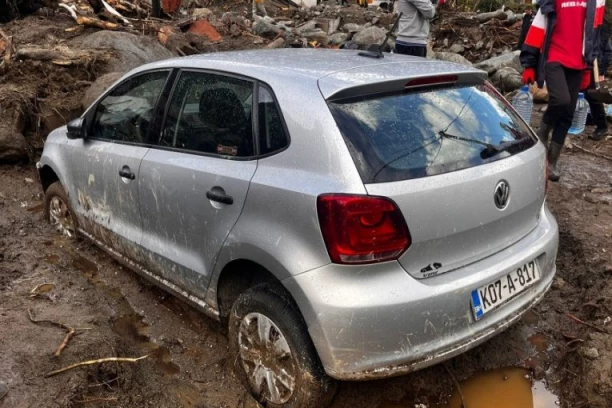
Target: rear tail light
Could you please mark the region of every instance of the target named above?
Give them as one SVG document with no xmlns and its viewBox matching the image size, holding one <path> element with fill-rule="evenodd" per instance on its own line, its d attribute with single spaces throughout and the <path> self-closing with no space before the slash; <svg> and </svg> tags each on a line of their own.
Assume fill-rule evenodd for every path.
<svg viewBox="0 0 612 408">
<path fill-rule="evenodd" d="M 416 88 L 433 86 L 446 85 L 451 85 L 456 83 L 458 79 L 458 75 L 439 75 L 441 76 L 436 76 L 417 78 L 409 81 L 405 86 L 407 88 Z"/>
<path fill-rule="evenodd" d="M 363 264 L 387 261 L 399 258 L 411 246 L 411 239 L 409 231 L 401 212 L 395 203 L 387 198 L 352 195 L 326 194 L 318 197 L 317 207 L 321 229 L 332 262 L 340 264 Z"/>
</svg>

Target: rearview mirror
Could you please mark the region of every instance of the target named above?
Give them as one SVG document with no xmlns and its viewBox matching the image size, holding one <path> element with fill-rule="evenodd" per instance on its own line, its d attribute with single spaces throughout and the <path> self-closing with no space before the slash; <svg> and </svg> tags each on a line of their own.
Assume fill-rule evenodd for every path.
<svg viewBox="0 0 612 408">
<path fill-rule="evenodd" d="M 67 135 L 68 139 L 85 139 L 87 135 L 86 128 L 86 122 L 84 118 L 78 118 L 71 121 L 67 124 Z"/>
</svg>

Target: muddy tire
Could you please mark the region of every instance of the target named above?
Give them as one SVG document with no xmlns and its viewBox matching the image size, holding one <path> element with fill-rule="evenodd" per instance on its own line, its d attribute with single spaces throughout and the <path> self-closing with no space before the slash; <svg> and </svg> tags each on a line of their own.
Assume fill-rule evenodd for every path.
<svg viewBox="0 0 612 408">
<path fill-rule="evenodd" d="M 56 230 L 59 234 L 69 238 L 77 239 L 77 221 L 66 193 L 60 182 L 56 181 L 48 187 L 45 193 L 44 204 L 44 217 Z"/>
<path fill-rule="evenodd" d="M 324 408 L 330 404 L 335 394 L 337 383 L 325 374 L 300 312 L 290 296 L 280 284 L 266 283 L 251 288 L 242 293 L 234 304 L 229 317 L 229 332 L 230 352 L 229 359 L 237 375 L 254 398 L 267 408 Z"/>
</svg>

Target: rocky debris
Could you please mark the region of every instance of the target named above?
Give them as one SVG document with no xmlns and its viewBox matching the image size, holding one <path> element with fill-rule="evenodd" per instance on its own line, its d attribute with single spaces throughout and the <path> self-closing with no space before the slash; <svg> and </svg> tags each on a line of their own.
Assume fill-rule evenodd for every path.
<svg viewBox="0 0 612 408">
<path fill-rule="evenodd" d="M 344 44 L 348 41 L 349 37 L 349 34 L 347 33 L 338 32 L 333 34 L 329 37 L 330 43 L 334 45 L 340 45 Z"/>
<path fill-rule="evenodd" d="M 283 48 L 285 44 L 285 39 L 283 38 L 278 38 L 270 43 L 265 47 L 270 49 L 277 48 Z"/>
<path fill-rule="evenodd" d="M 0 400 L 8 393 L 9 389 L 8 384 L 2 381 L 0 381 Z"/>
<path fill-rule="evenodd" d="M 522 77 L 520 73 L 513 68 L 509 67 L 505 67 L 498 70 L 492 75 L 490 77 L 491 82 L 497 87 L 504 93 L 506 92 L 513 91 L 522 87 Z"/>
<path fill-rule="evenodd" d="M 28 160 L 28 146 L 23 134 L 25 126 L 25 113 L 29 101 L 21 95 L 17 95 L 18 90 L 14 88 L 10 87 L 0 88 L 0 114 L 3 119 L 0 122 L 0 164 L 23 162 Z"/>
<path fill-rule="evenodd" d="M 201 19 L 203 20 L 198 20 L 189 26 L 188 32 L 204 36 L 211 42 L 218 42 L 222 40 L 222 36 L 217 31 L 207 20 Z M 231 26 L 236 26 L 236 23 Z"/>
<path fill-rule="evenodd" d="M 89 87 L 84 96 L 82 102 L 82 106 L 83 110 L 87 109 L 101 94 L 124 75 L 124 72 L 110 72 L 112 73 L 105 74 L 101 76 Z"/>
<path fill-rule="evenodd" d="M 368 46 L 372 44 L 379 44 L 383 42 L 388 32 L 384 29 L 376 26 L 371 26 L 360 31 L 355 34 L 352 39 L 354 42 L 361 46 Z"/>
<path fill-rule="evenodd" d="M 459 54 L 448 52 L 435 52 L 435 59 L 461 64 L 469 66 L 472 66 L 472 63 Z"/>
<path fill-rule="evenodd" d="M 599 358 L 599 353 L 597 348 L 591 347 L 581 347 L 579 350 L 579 354 L 582 356 L 591 360 L 595 360 Z"/>
<path fill-rule="evenodd" d="M 500 69 L 509 67 L 514 69 L 515 71 L 522 72 L 522 68 L 519 57 L 520 55 L 520 51 L 514 51 L 509 53 L 508 53 L 474 64 L 476 68 L 486 71 L 489 75 L 493 75 L 496 71 Z"/>
<path fill-rule="evenodd" d="M 256 22 L 253 27 L 253 33 L 264 38 L 273 39 L 277 37 L 283 30 L 283 28 L 275 24 L 274 23 L 273 19 L 259 18 Z"/>
<path fill-rule="evenodd" d="M 342 26 L 342 31 L 347 32 L 345 33 L 353 34 L 358 32 L 362 30 L 364 28 L 363 27 L 357 24 L 353 23 L 347 23 Z"/>
</svg>

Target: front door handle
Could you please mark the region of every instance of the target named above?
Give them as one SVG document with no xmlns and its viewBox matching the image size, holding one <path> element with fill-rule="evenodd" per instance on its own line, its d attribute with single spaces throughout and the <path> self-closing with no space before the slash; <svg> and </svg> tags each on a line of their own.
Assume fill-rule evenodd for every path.
<svg viewBox="0 0 612 408">
<path fill-rule="evenodd" d="M 136 176 L 130 169 L 129 166 L 125 165 L 119 171 L 119 175 L 124 178 L 126 178 L 130 180 L 134 180 Z"/>
<path fill-rule="evenodd" d="M 222 191 L 218 191 L 215 187 L 215 189 L 207 191 L 206 196 L 209 200 L 218 202 L 224 204 L 229 205 L 233 204 L 233 197 L 226 194 L 221 190 Z"/>
</svg>

